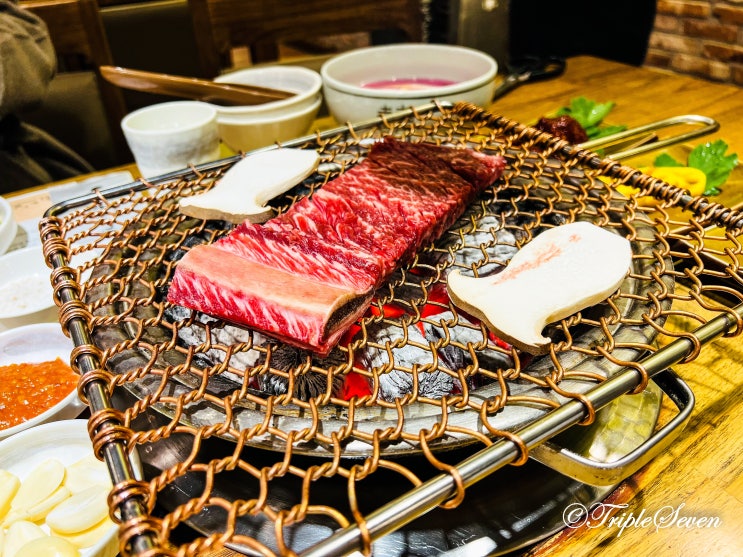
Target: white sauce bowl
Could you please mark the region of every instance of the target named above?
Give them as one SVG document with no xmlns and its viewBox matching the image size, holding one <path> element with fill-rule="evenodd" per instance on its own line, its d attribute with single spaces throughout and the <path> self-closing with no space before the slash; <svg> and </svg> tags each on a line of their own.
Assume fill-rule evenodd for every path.
<svg viewBox="0 0 743 557">
<path fill-rule="evenodd" d="M 0 255 L 6 252 L 15 237 L 17 230 L 17 225 L 14 219 L 12 208 L 5 198 L 0 197 Z"/>
<path fill-rule="evenodd" d="M 92 444 L 88 435 L 86 420 L 76 419 L 40 425 L 0 442 L 0 468 L 10 472 L 22 480 L 37 466 L 46 460 L 53 459 L 59 460 L 63 465 L 68 466 L 92 454 Z M 95 544 L 82 549 L 80 553 L 81 557 L 115 557 L 119 552 L 118 527 L 113 524 Z M 130 461 L 135 475 L 138 479 L 142 479 L 142 466 L 137 454 L 133 453 Z M 42 524 L 42 529 L 48 532 L 48 527 Z"/>
<path fill-rule="evenodd" d="M 495 88 L 495 79 L 497 72 L 497 62 L 489 54 L 470 48 L 451 45 L 407 43 L 403 44 L 369 47 L 350 51 L 333 57 L 322 66 L 323 93 L 329 111 L 338 123 L 355 122 L 376 118 L 381 114 L 387 114 L 426 104 L 434 100 L 455 102 L 466 101 L 484 108 L 490 104 Z M 378 89 L 367 87 L 371 83 L 391 80 L 439 80 L 453 83 L 425 88 L 407 89 Z"/>
<path fill-rule="evenodd" d="M 310 105 L 303 105 L 279 115 L 262 117 L 254 116 L 249 117 L 239 116 L 218 116 L 218 124 L 221 140 L 234 151 L 248 151 L 303 136 L 308 132 L 319 110 L 322 99 L 318 94 Z"/>
<path fill-rule="evenodd" d="M 243 69 L 221 75 L 215 78 L 214 82 L 244 85 L 251 85 L 287 91 L 295 94 L 289 98 L 256 105 L 232 106 L 223 106 L 215 105 L 219 119 L 241 117 L 246 118 L 265 119 L 271 117 L 283 116 L 299 111 L 302 107 L 306 108 L 314 104 L 321 90 L 322 80 L 317 72 L 304 67 L 287 65 L 283 66 L 278 65 Z"/>
<path fill-rule="evenodd" d="M 41 247 L 31 247 L 9 252 L 0 257 L 0 330 L 36 323 L 58 321 L 58 310 L 53 299 L 53 291 L 50 281 L 50 270 L 45 263 Z"/>
<path fill-rule="evenodd" d="M 217 125 L 217 113 L 214 106 L 208 103 L 184 100 L 159 103 L 141 108 L 125 116 L 121 122 L 121 127 L 141 174 L 148 178 L 186 168 L 191 164 L 199 164 L 219 159 L 220 149 Z"/>
</svg>

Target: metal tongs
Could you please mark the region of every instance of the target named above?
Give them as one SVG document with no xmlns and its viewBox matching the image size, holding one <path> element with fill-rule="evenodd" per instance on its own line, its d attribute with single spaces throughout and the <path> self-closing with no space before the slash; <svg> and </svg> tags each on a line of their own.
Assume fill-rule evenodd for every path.
<svg viewBox="0 0 743 557">
<path fill-rule="evenodd" d="M 715 132 L 719 129 L 719 123 L 711 118 L 699 115 L 680 115 L 633 128 L 607 136 L 581 143 L 580 147 L 591 150 L 602 150 L 602 154 L 606 157 L 618 160 L 625 159 L 650 151 L 655 150 Z M 662 129 L 680 125 L 693 126 L 691 130 L 671 136 L 660 138 L 655 132 Z"/>
<path fill-rule="evenodd" d="M 522 84 L 535 81 L 539 81 L 560 75 L 564 72 L 566 65 L 565 59 L 558 57 L 525 57 L 507 66 L 506 69 L 508 73 L 504 79 L 496 88 L 493 93 L 492 100 L 497 99 L 518 86 Z"/>
<path fill-rule="evenodd" d="M 708 117 L 696 115 L 681 115 L 630 129 L 614 134 L 582 143 L 580 147 L 591 150 L 600 150 L 603 156 L 618 160 L 623 159 L 715 132 L 719 127 L 719 123 Z M 528 56 L 517 60 L 506 67 L 507 75 L 494 91 L 492 100 L 499 98 L 522 84 L 547 79 L 561 75 L 567 66 L 564 58 L 548 56 L 546 57 Z M 690 125 L 696 128 L 686 132 L 661 139 L 655 131 L 677 125 Z"/>
</svg>

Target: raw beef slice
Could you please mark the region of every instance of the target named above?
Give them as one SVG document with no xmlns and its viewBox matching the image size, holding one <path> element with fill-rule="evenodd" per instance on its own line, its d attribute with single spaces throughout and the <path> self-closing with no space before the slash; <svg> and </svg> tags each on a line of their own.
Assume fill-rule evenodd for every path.
<svg viewBox="0 0 743 557">
<path fill-rule="evenodd" d="M 387 138 L 373 146 L 366 159 L 288 210 L 261 225 L 242 223 L 226 237 L 211 245 L 193 247 L 177 265 L 168 294 L 168 301 L 265 332 L 297 346 L 326 355 L 350 326 L 364 313 L 374 291 L 395 270 L 425 245 L 442 234 L 477 196 L 501 175 L 504 165 L 503 157 L 486 155 L 470 150 L 407 142 Z"/>
</svg>

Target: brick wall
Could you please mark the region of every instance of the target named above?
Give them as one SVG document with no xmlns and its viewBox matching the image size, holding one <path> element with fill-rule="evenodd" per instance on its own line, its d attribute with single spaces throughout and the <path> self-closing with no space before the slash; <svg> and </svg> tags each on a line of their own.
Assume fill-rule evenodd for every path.
<svg viewBox="0 0 743 557">
<path fill-rule="evenodd" d="M 645 65 L 669 69 L 677 72 L 690 74 L 716 81 L 732 83 L 743 86 L 743 0 L 658 0 L 656 17 L 653 31 L 651 35 Z"/>
</svg>

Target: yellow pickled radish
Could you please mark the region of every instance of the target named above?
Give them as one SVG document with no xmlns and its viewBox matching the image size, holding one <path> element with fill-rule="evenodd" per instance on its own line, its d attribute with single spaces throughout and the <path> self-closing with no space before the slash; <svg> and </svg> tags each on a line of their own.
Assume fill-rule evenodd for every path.
<svg viewBox="0 0 743 557">
<path fill-rule="evenodd" d="M 6 533 L 3 550 L 3 557 L 25 557 L 25 555 L 21 550 L 26 544 L 38 538 L 46 537 L 47 535 L 41 527 L 29 521 L 17 521 L 10 525 Z"/>
<path fill-rule="evenodd" d="M 2 519 L 7 513 L 10 508 L 11 503 L 21 484 L 20 479 L 10 472 L 5 470 L 0 470 L 0 519 Z"/>
<path fill-rule="evenodd" d="M 686 190 L 693 196 L 703 195 L 706 188 L 706 175 L 702 170 L 692 167 L 641 167 L 637 169 L 643 173 L 662 180 L 673 186 Z M 615 188 L 625 196 L 629 197 L 638 192 L 638 189 L 627 185 L 620 185 Z M 660 200 L 652 196 L 642 196 L 637 199 L 638 204 L 647 206 L 657 204 Z"/>
<path fill-rule="evenodd" d="M 68 541 L 58 537 L 48 536 L 33 540 L 21 547 L 17 557 L 79 557 L 80 553 L 76 547 Z"/>
<path fill-rule="evenodd" d="M 49 512 L 64 500 L 71 496 L 70 490 L 64 486 L 60 486 L 55 492 L 46 499 L 31 507 L 24 509 L 28 520 L 35 522 L 42 520 L 46 517 Z"/>
<path fill-rule="evenodd" d="M 91 528 L 108 516 L 107 489 L 101 486 L 93 486 L 69 497 L 58 505 L 47 515 L 46 520 L 47 525 L 56 532 L 63 534 L 75 534 Z"/>
<path fill-rule="evenodd" d="M 12 509 L 24 510 L 39 504 L 50 496 L 62 485 L 65 475 L 65 467 L 58 459 L 47 459 L 34 468 L 22 482 L 13 499 L 11 505 Z"/>
<path fill-rule="evenodd" d="M 92 453 L 67 467 L 64 485 L 74 494 L 96 485 L 101 485 L 109 489 L 113 486 L 105 463 L 99 460 Z"/>
<path fill-rule="evenodd" d="M 638 169 L 649 175 L 663 180 L 669 184 L 689 191 L 691 195 L 695 196 L 704 194 L 706 186 L 706 174 L 700 169 L 693 167 L 643 167 Z"/>
<path fill-rule="evenodd" d="M 63 538 L 79 549 L 89 547 L 95 544 L 105 536 L 110 529 L 114 527 L 114 522 L 107 516 L 106 518 L 94 526 L 86 530 L 73 534 L 63 534 L 51 529 L 51 535 Z"/>
</svg>

